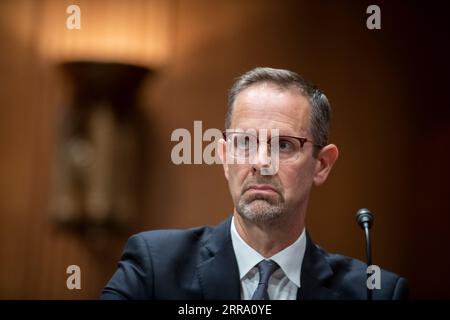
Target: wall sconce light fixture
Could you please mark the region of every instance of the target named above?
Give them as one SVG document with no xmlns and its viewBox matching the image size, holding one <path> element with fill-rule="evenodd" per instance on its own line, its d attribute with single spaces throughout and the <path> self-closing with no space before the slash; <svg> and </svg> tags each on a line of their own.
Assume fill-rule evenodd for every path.
<svg viewBox="0 0 450 320">
<path fill-rule="evenodd" d="M 144 135 L 142 121 L 137 111 L 137 91 L 143 80 L 150 72 L 147 68 L 118 63 L 82 62 L 64 62 L 60 68 L 69 80 L 72 91 L 71 105 L 66 108 L 61 120 L 54 177 L 54 190 L 52 194 L 51 205 L 52 216 L 59 224 L 82 230 L 93 226 L 119 229 L 128 227 L 131 218 L 136 212 L 137 197 L 139 184 L 139 170 L 143 170 L 142 165 L 142 151 L 146 147 L 143 142 Z"/>
</svg>

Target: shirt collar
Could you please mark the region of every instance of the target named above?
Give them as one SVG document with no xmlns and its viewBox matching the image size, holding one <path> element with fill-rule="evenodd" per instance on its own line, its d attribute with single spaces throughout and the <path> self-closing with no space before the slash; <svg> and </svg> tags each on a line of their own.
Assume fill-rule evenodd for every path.
<svg viewBox="0 0 450 320">
<path fill-rule="evenodd" d="M 292 282 L 300 289 L 300 285 L 301 268 L 306 248 L 306 242 L 305 227 L 301 234 L 294 243 L 269 258 L 277 263 L 288 278 Z M 240 277 L 241 281 L 247 274 L 253 268 L 261 261 L 265 259 L 264 257 L 246 243 L 237 232 L 234 221 L 234 216 L 231 222 L 231 236 L 233 248 L 235 253 L 239 270 Z"/>
</svg>

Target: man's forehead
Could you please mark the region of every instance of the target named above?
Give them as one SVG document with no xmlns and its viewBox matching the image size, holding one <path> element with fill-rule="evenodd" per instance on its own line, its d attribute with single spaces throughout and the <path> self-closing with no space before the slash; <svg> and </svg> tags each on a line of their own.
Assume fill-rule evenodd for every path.
<svg viewBox="0 0 450 320">
<path fill-rule="evenodd" d="M 248 128 L 252 127 L 259 128 L 277 128 L 281 130 L 298 131 L 305 131 L 309 126 L 309 119 L 310 109 L 308 100 L 297 89 L 291 88 L 280 88 L 272 84 L 261 83 L 250 87 L 242 91 L 236 98 L 233 110 L 232 121 L 232 127 L 240 126 L 244 128 Z"/>
</svg>

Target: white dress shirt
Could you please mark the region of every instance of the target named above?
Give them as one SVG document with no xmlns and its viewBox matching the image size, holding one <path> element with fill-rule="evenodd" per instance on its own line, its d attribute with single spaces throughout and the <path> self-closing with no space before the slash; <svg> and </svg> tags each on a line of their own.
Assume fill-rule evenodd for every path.
<svg viewBox="0 0 450 320">
<path fill-rule="evenodd" d="M 267 258 L 274 261 L 281 267 L 273 273 L 269 280 L 268 289 L 268 294 L 271 300 L 296 300 L 298 290 L 301 286 L 300 280 L 301 268 L 306 247 L 305 228 L 299 237 L 293 244 L 272 256 L 273 257 Z M 238 233 L 235 226 L 235 221 L 233 216 L 231 223 L 231 235 L 232 243 L 237 261 L 239 271 L 241 286 L 241 298 L 246 301 L 251 299 L 258 285 L 259 279 L 259 273 L 256 265 L 265 258 L 245 242 Z"/>
</svg>

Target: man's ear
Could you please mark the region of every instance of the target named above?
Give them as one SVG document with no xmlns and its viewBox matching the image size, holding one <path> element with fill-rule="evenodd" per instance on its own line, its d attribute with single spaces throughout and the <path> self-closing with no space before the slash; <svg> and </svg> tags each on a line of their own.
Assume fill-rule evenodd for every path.
<svg viewBox="0 0 450 320">
<path fill-rule="evenodd" d="M 218 147 L 219 157 L 222 163 L 224 171 L 225 176 L 228 181 L 228 171 L 229 169 L 227 163 L 226 143 L 226 142 L 223 138 L 218 141 Z"/>
<path fill-rule="evenodd" d="M 329 144 L 321 149 L 317 157 L 316 161 L 317 161 L 315 170 L 314 179 L 314 185 L 319 186 L 325 182 L 335 162 L 338 158 L 339 152 L 337 146 L 333 144 Z"/>
</svg>

